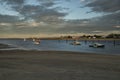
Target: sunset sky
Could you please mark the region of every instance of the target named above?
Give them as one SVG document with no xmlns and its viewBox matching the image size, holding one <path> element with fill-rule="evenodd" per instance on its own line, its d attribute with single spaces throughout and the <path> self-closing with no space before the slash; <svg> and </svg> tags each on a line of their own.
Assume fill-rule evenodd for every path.
<svg viewBox="0 0 120 80">
<path fill-rule="evenodd" d="M 37 36 L 41 37 L 46 36 L 53 36 L 67 34 L 81 35 L 84 34 L 103 34 L 116 33 L 120 33 L 120 0 L 0 0 L 0 37 L 32 37 Z"/>
</svg>

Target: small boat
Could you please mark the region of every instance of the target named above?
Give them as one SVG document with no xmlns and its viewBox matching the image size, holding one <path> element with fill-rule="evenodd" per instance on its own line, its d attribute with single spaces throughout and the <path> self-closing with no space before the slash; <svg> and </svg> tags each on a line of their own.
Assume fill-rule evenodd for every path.
<svg viewBox="0 0 120 80">
<path fill-rule="evenodd" d="M 40 44 L 40 42 L 36 41 L 35 40 L 34 44 Z"/>
<path fill-rule="evenodd" d="M 24 41 L 26 41 L 26 38 L 24 38 Z"/>
<path fill-rule="evenodd" d="M 96 43 L 89 45 L 89 47 L 100 48 L 104 48 L 106 46 L 104 44 Z"/>
<path fill-rule="evenodd" d="M 35 39 L 34 44 L 40 44 L 40 39 Z"/>
<path fill-rule="evenodd" d="M 35 41 L 35 38 L 33 38 L 32 41 Z"/>
<path fill-rule="evenodd" d="M 70 44 L 74 45 L 80 45 L 80 42 L 76 41 L 75 41 Z"/>
</svg>

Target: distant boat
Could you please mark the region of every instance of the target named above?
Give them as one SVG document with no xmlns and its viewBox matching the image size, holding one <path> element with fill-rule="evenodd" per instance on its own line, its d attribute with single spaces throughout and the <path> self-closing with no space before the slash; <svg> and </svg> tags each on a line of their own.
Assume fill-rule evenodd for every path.
<svg viewBox="0 0 120 80">
<path fill-rule="evenodd" d="M 89 47 L 100 48 L 104 48 L 106 46 L 104 44 L 96 43 L 89 45 Z"/>
<path fill-rule="evenodd" d="M 34 41 L 35 41 L 35 38 L 31 39 Z"/>
<path fill-rule="evenodd" d="M 34 44 L 40 44 L 40 39 L 35 39 L 34 42 Z"/>
<path fill-rule="evenodd" d="M 80 45 L 80 42 L 76 40 L 77 41 L 74 41 L 70 44 L 75 45 Z"/>
<path fill-rule="evenodd" d="M 40 44 L 40 42 L 36 41 L 35 40 L 34 44 Z"/>
<path fill-rule="evenodd" d="M 24 41 L 26 41 L 26 38 L 24 38 Z"/>
</svg>

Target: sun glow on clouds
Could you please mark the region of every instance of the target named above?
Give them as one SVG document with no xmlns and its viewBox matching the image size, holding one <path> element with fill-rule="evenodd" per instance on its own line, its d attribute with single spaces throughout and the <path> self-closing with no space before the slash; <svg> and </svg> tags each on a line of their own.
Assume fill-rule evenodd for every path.
<svg viewBox="0 0 120 80">
<path fill-rule="evenodd" d="M 10 26 L 12 24 L 8 23 L 0 23 L 0 26 Z"/>
<path fill-rule="evenodd" d="M 42 26 L 46 26 L 47 24 L 43 22 L 28 22 L 30 23 L 29 26 L 32 25 L 30 26 L 37 27 Z"/>
<path fill-rule="evenodd" d="M 46 34 L 46 36 L 50 34 L 54 34 L 58 35 L 63 34 L 69 34 L 73 35 L 74 34 L 76 35 L 80 33 L 88 34 L 91 33 L 98 33 L 100 34 L 114 32 L 119 32 L 120 34 L 119 28 L 120 28 L 119 24 L 117 24 L 115 23 L 120 21 L 120 8 L 119 6 L 120 0 L 0 0 L 0 37 L 3 35 L 8 35 L 12 37 L 13 36 L 14 37 L 18 35 L 21 36 L 23 36 L 23 33 L 27 33 L 24 35 L 28 36 L 29 35 L 34 35 L 38 34 L 38 35 L 42 34 Z M 12 35 L 15 34 L 17 35 Z"/>
<path fill-rule="evenodd" d="M 31 21 L 29 22 L 19 23 L 15 25 L 20 26 L 17 28 L 26 28 L 37 27 L 41 27 L 49 25 L 48 24 L 44 22 L 39 22 Z"/>
</svg>

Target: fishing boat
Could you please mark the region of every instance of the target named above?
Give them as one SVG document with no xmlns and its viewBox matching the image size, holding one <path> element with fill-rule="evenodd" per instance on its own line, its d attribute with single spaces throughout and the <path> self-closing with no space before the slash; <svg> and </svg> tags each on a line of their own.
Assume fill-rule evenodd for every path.
<svg viewBox="0 0 120 80">
<path fill-rule="evenodd" d="M 100 48 L 104 48 L 106 46 L 103 44 L 98 43 L 94 43 L 90 45 L 89 46 L 89 47 Z"/>
</svg>

